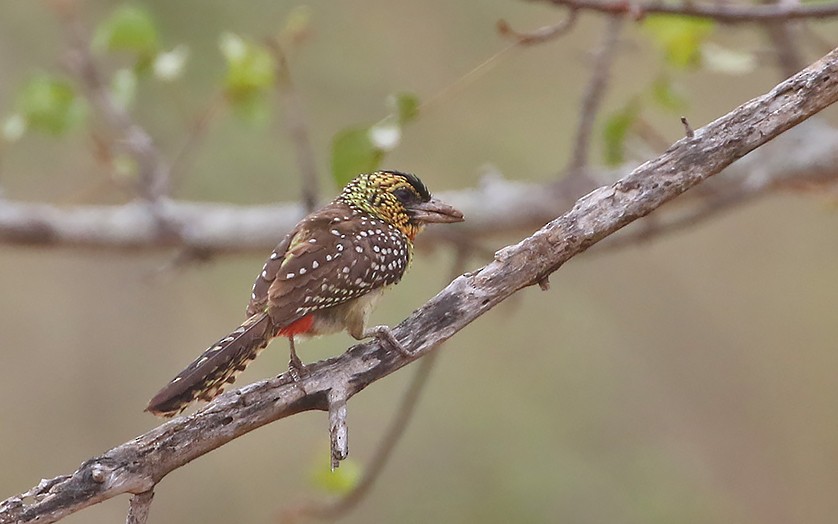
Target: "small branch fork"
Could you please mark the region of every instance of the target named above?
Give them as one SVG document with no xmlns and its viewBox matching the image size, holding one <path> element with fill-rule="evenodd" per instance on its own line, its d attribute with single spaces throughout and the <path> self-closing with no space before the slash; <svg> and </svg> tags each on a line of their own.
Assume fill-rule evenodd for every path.
<svg viewBox="0 0 838 524">
<path fill-rule="evenodd" d="M 838 48 L 808 68 L 728 114 L 695 131 L 695 138 L 679 140 L 660 156 L 640 166 L 614 184 L 598 188 L 577 201 L 573 208 L 520 242 L 498 251 L 493 261 L 476 272 L 460 276 L 393 330 L 396 337 L 418 358 L 425 356 L 480 316 L 521 289 L 537 284 L 578 254 L 717 173 L 736 160 L 832 104 L 838 101 Z M 285 375 L 224 394 L 195 414 L 173 420 L 83 463 L 74 474 L 44 481 L 28 493 L 0 502 L 0 524 L 48 523 L 56 521 L 83 508 L 124 493 L 142 494 L 151 491 L 168 473 L 246 433 L 271 422 L 308 410 L 329 410 L 329 394 L 342 387 L 340 395 L 346 399 L 411 362 L 374 341 L 353 347 L 341 356 L 311 365 L 309 374 L 296 384 Z M 136 511 L 139 515 L 143 500 L 139 500 Z"/>
<path fill-rule="evenodd" d="M 331 466 L 332 470 L 339 467 L 341 461 L 348 457 L 349 450 L 348 445 L 347 412 L 347 396 L 345 391 L 341 388 L 333 388 L 330 392 L 328 398 L 328 407 L 330 432 Z"/>
<path fill-rule="evenodd" d="M 116 103 L 105 84 L 96 62 L 91 53 L 89 43 L 86 39 L 76 12 L 77 6 L 65 3 L 57 3 L 55 8 L 64 26 L 69 49 L 68 66 L 80 84 L 81 90 L 91 105 L 109 128 L 117 134 L 117 138 L 111 141 L 114 148 L 126 151 L 134 160 L 138 168 L 139 176 L 136 189 L 142 198 L 152 203 L 169 194 L 170 169 L 151 137 L 141 126 L 134 121 L 130 114 Z"/>
</svg>

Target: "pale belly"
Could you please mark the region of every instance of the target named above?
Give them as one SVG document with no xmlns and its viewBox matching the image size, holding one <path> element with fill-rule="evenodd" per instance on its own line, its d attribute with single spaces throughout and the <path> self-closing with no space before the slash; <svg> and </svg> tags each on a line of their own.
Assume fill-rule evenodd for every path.
<svg viewBox="0 0 838 524">
<path fill-rule="evenodd" d="M 352 301 L 315 313 L 312 332 L 301 339 L 310 337 L 331 334 L 346 330 L 353 338 L 361 339 L 370 315 L 374 309 L 386 288 L 381 288 Z M 301 340 L 300 336 L 295 336 L 295 340 Z"/>
</svg>

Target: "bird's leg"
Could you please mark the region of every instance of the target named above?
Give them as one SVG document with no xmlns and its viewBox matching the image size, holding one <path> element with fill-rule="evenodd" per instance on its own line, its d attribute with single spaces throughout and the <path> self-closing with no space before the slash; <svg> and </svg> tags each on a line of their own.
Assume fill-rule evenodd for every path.
<svg viewBox="0 0 838 524">
<path fill-rule="evenodd" d="M 294 381 L 295 382 L 299 382 L 300 378 L 304 371 L 304 365 L 296 353 L 295 349 L 294 336 L 289 337 L 290 350 L 289 371 Z"/>
<path fill-rule="evenodd" d="M 357 339 L 374 337 L 378 339 L 383 343 L 388 345 L 406 358 L 413 358 L 414 354 L 403 346 L 394 336 L 391 329 L 386 325 L 378 325 L 365 329 L 359 338 Z"/>
</svg>

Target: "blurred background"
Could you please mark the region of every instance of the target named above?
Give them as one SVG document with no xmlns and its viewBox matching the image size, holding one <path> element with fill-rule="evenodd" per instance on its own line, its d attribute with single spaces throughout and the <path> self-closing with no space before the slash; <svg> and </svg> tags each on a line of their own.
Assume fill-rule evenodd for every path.
<svg viewBox="0 0 838 524">
<path fill-rule="evenodd" d="M 729 211 L 693 228 L 618 250 L 579 256 L 554 275 L 549 293 L 527 288 L 452 338 L 442 353 L 407 433 L 371 493 L 345 522 L 684 522 L 772 523 L 833 522 L 838 509 L 838 323 L 836 315 L 838 240 L 835 201 L 821 194 L 778 193 Z M 567 163 L 592 55 L 606 21 L 595 15 L 581 16 L 575 31 L 556 41 L 507 53 L 473 79 L 462 78 L 509 44 L 495 30 L 499 18 L 522 30 L 558 22 L 565 14 L 542 4 L 504 0 L 474 2 L 357 0 L 308 3 L 308 37 L 288 53 L 293 79 L 309 122 L 324 198 L 338 191 L 328 172 L 331 139 L 346 127 L 376 122 L 387 114 L 386 96 L 406 90 L 431 103 L 410 126 L 384 165 L 415 172 L 436 192 L 473 187 L 488 163 L 513 180 L 536 182 L 554 180 Z M 241 321 L 253 279 L 269 251 L 214 257 L 209 262 L 172 268 L 173 252 L 114 252 L 3 246 L 0 256 L 0 499 L 17 494 L 159 424 L 143 410 L 148 398 L 211 342 Z M 170 474 L 157 488 L 151 522 L 275 522 L 283 507 L 327 495 L 317 478 L 328 458 L 327 418 L 324 413 L 304 413 L 257 430 Z M 177 83 L 140 79 L 132 112 L 168 156 L 182 147 L 191 121 L 214 103 L 226 71 L 218 40 L 225 31 L 257 40 L 280 31 L 298 2 L 157 1 L 137 2 L 154 17 L 162 47 L 188 46 L 188 59 Z M 175 186 L 175 198 L 249 204 L 293 201 L 301 193 L 291 142 L 275 117 L 255 125 L 222 108 Z M 83 129 L 57 138 L 30 133 L 0 150 L 0 184 L 6 198 L 66 205 L 123 202 L 126 195 L 110 187 Z M 36 71 L 62 72 L 63 29 L 49 2 L 0 3 L 0 109 L 12 113 L 19 90 Z M 675 72 L 692 126 L 699 127 L 773 86 L 782 77 L 760 54 L 767 41 L 754 27 L 717 27 L 712 39 L 726 48 L 751 52 L 759 61 L 743 75 L 691 68 Z M 373 454 L 416 365 L 371 386 L 350 402 L 351 458 L 360 470 Z M 646 90 L 663 66 L 659 51 L 637 24 L 626 25 L 599 124 Z M 420 253 L 405 281 L 384 299 L 373 321 L 396 324 L 448 281 L 454 256 L 449 247 Z M 286 368 L 287 346 L 276 341 L 237 382 L 243 384 L 274 375 Z M 125 518 L 128 497 L 119 497 L 64 519 L 68 523 L 115 523 Z M 305 361 L 337 355 L 354 341 L 338 334 L 298 347 Z M 676 114 L 651 109 L 645 117 L 661 136 L 672 142 L 684 134 Z M 78 2 L 86 28 L 91 31 L 120 3 Z M 492 251 L 521 238 L 510 234 L 486 241 Z M 821 35 L 837 35 L 838 23 L 826 22 L 814 26 Z M 602 164 L 601 141 L 597 130 L 593 158 Z M 836 125 L 838 114 L 833 107 L 823 117 Z M 823 54 L 808 48 L 807 63 Z M 474 257 L 470 270 L 486 262 Z"/>
</svg>

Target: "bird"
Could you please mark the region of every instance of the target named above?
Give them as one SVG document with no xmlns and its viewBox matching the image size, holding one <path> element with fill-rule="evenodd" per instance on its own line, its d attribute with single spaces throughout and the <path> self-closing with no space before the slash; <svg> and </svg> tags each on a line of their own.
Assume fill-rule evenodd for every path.
<svg viewBox="0 0 838 524">
<path fill-rule="evenodd" d="M 296 382 L 305 368 L 295 351 L 295 341 L 345 330 L 356 340 L 377 337 L 386 345 L 404 355 L 410 354 L 398 341 L 386 325 L 367 327 L 368 318 L 383 292 L 401 280 L 412 260 L 414 240 L 427 223 L 459 223 L 465 219 L 460 211 L 432 196 L 426 185 L 414 174 L 392 170 L 381 170 L 359 175 L 349 181 L 333 201 L 305 217 L 280 241 L 265 263 L 255 281 L 246 311 L 247 318 L 240 326 L 208 348 L 156 394 L 148 403 L 145 411 L 167 418 L 179 414 L 196 400 L 212 401 L 276 337 L 287 337 L 290 345 L 289 371 Z"/>
</svg>

